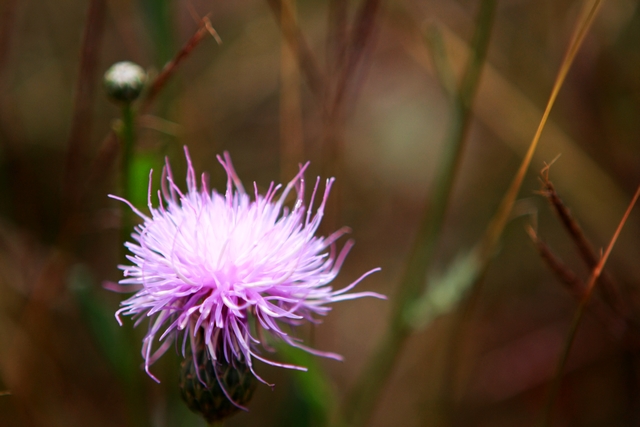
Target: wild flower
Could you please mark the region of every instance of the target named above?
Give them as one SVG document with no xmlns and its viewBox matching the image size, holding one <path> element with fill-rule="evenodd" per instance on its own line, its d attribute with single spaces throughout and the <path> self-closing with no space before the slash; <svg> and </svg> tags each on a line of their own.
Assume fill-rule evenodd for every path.
<svg viewBox="0 0 640 427">
<path fill-rule="evenodd" d="M 309 163 L 301 166 L 299 172 L 286 186 L 271 184 L 262 196 L 255 183 L 253 199 L 244 189 L 227 153 L 218 158 L 228 177 L 225 194 L 209 190 L 207 176 L 202 174 L 199 186 L 188 151 L 185 146 L 187 165 L 187 190 L 184 194 L 175 183 L 168 160 L 162 174 L 162 184 L 157 208 L 152 205 L 150 176 L 148 203 L 149 215 L 143 213 L 126 200 L 116 196 L 109 196 L 127 204 L 142 220 L 132 234 L 133 241 L 124 243 L 130 252 L 127 258 L 132 264 L 118 266 L 125 274 L 118 287 L 121 291 L 138 290 L 133 296 L 122 302 L 116 316 L 121 325 L 121 315 L 133 315 L 136 325 L 149 318 L 149 329 L 143 341 L 142 352 L 146 372 L 157 381 L 148 368 L 177 341 L 184 354 L 196 354 L 196 341 L 202 340 L 213 363 L 244 364 L 261 381 L 253 367 L 253 359 L 275 366 L 302 370 L 306 368 L 278 362 L 265 358 L 260 350 L 269 348 L 264 339 L 263 330 L 288 344 L 313 354 L 340 360 L 339 355 L 309 348 L 290 334 L 288 325 L 298 325 L 307 321 L 318 323 L 317 315 L 325 315 L 330 309 L 327 304 L 368 296 L 386 298 L 374 292 L 349 293 L 363 278 L 380 269 L 372 269 L 344 288 L 335 291 L 330 284 L 337 275 L 353 243 L 350 239 L 338 251 L 336 241 L 350 230 L 343 228 L 326 237 L 316 236 L 334 178 L 327 179 L 320 204 L 314 212 L 313 205 L 319 190 L 320 178 L 316 180 L 308 206 L 304 202 L 305 184 L 303 175 Z M 284 204 L 292 191 L 296 196 L 291 209 Z"/>
</svg>

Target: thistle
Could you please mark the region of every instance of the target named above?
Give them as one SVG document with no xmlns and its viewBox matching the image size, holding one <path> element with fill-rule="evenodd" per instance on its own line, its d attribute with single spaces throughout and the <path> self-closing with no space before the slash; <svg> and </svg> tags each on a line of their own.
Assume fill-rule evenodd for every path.
<svg viewBox="0 0 640 427">
<path fill-rule="evenodd" d="M 187 405 L 192 411 L 202 415 L 211 424 L 220 421 L 235 413 L 251 400 L 257 382 L 246 363 L 238 360 L 228 363 L 222 358 L 218 358 L 214 364 L 202 339 L 203 334 L 199 333 L 193 346 L 188 346 L 186 356 L 181 364 L 179 383 L 181 396 Z"/>
<path fill-rule="evenodd" d="M 193 381 L 196 377 L 209 391 L 218 384 L 210 384 L 214 377 L 231 403 L 238 407 L 243 407 L 219 375 L 230 367 L 249 372 L 260 381 L 267 383 L 255 373 L 253 361 L 258 360 L 274 366 L 302 370 L 307 368 L 274 361 L 264 357 L 261 350 L 269 348 L 264 341 L 264 331 L 290 345 L 320 356 L 341 360 L 339 355 L 310 348 L 288 333 L 286 325 L 298 325 L 307 321 L 318 323 L 318 317 L 328 313 L 330 303 L 368 296 L 386 298 L 374 292 L 347 293 L 364 278 L 379 269 L 370 270 L 348 286 L 335 291 L 331 285 L 354 242 L 348 240 L 339 251 L 335 242 L 349 231 L 345 227 L 324 238 L 316 235 L 334 179 L 327 179 L 321 200 L 314 213 L 313 205 L 319 192 L 320 178 L 316 180 L 308 207 L 304 202 L 305 184 L 303 176 L 308 162 L 286 186 L 271 184 L 264 195 L 260 195 L 255 184 L 253 199 L 247 194 L 234 170 L 228 153 L 218 159 L 228 176 L 225 194 L 208 190 L 206 175 L 202 175 L 199 186 L 188 152 L 184 149 L 188 165 L 187 190 L 184 194 L 175 183 L 168 161 L 164 167 L 158 208 L 152 205 L 150 184 L 148 203 L 150 215 L 144 214 L 123 198 L 109 196 L 127 204 L 144 221 L 134 229 L 131 242 L 124 243 L 131 253 L 126 257 L 132 264 L 118 266 L 124 273 L 120 289 L 124 291 L 132 287 L 138 292 L 123 302 L 116 314 L 119 323 L 122 315 L 134 316 L 136 326 L 149 317 L 150 325 L 142 346 L 145 370 L 153 378 L 149 367 L 177 340 L 183 356 L 193 361 L 183 363 L 183 384 L 187 384 L 187 402 L 197 394 Z M 292 191 L 296 197 L 291 209 L 284 205 Z M 212 366 L 203 370 L 207 362 Z"/>
</svg>

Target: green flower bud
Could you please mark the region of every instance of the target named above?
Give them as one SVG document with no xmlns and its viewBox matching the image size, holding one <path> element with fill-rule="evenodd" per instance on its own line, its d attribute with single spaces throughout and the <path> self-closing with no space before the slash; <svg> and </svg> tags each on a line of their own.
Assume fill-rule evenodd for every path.
<svg viewBox="0 0 640 427">
<path fill-rule="evenodd" d="M 192 411 L 200 414 L 210 423 L 222 420 L 232 415 L 240 409 L 237 405 L 244 406 L 251 400 L 257 381 L 254 375 L 246 364 L 237 360 L 230 364 L 224 361 L 224 357 L 212 364 L 208 351 L 202 339 L 197 338 L 195 363 L 190 345 L 186 356 L 181 365 L 181 371 L 179 383 L 182 398 Z"/>
<path fill-rule="evenodd" d="M 119 103 L 129 103 L 137 99 L 144 87 L 147 77 L 145 70 L 136 64 L 128 61 L 124 61 L 113 64 L 107 71 L 104 76 L 104 84 L 107 94 L 112 101 Z"/>
</svg>

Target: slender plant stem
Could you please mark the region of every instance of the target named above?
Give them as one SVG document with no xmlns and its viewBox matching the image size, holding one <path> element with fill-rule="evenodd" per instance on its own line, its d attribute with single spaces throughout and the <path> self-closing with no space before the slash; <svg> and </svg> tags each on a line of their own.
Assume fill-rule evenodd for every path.
<svg viewBox="0 0 640 427">
<path fill-rule="evenodd" d="M 405 314 L 409 306 L 419 298 L 425 287 L 425 278 L 435 251 L 448 206 L 470 122 L 472 102 L 480 79 L 481 70 L 486 57 L 496 4 L 496 0 L 484 0 L 481 5 L 471 54 L 453 108 L 452 127 L 445 147 L 445 151 L 436 176 L 431 209 L 426 209 L 408 264 L 392 314 L 390 327 L 350 395 L 345 410 L 344 419 L 351 426 L 364 425 L 370 417 L 383 387 L 392 371 L 394 364 L 412 331 L 412 327 Z"/>
<path fill-rule="evenodd" d="M 83 159 L 89 144 L 92 105 L 97 84 L 96 79 L 97 64 L 103 34 L 105 13 L 105 0 L 92 0 L 88 6 L 83 35 L 78 78 L 76 87 L 63 184 L 63 215 L 56 242 L 42 266 L 34 275 L 27 300 L 18 316 L 17 325 L 35 340 L 47 337 L 50 331 L 49 310 L 51 301 L 66 289 L 66 273 L 72 261 L 70 254 L 77 231 L 77 223 L 75 215 L 78 206 L 77 191 L 84 178 L 81 173 Z M 16 332 L 9 338 L 7 360 L 18 360 L 22 357 L 19 339 L 22 334 Z M 2 25 L 2 61 L 5 65 L 11 27 Z M 15 12 L 16 2 L 10 1 L 6 5 L 4 19 L 11 19 L 11 13 Z M 17 393 L 16 400 L 21 405 L 22 393 Z M 29 398 L 28 393 L 24 397 Z"/>
<path fill-rule="evenodd" d="M 334 57 L 329 58 L 330 62 L 328 67 L 331 80 L 327 80 L 327 86 L 323 107 L 323 122 L 325 134 L 323 162 L 326 174 L 339 177 L 343 168 L 342 166 L 344 145 L 344 127 L 347 109 L 352 101 L 357 97 L 357 93 L 362 83 L 361 73 L 364 68 L 366 53 L 372 47 L 375 40 L 376 26 L 381 9 L 382 0 L 364 0 L 357 11 L 352 25 L 353 29 L 348 33 L 346 28 L 339 28 L 340 22 L 335 23 L 332 27 L 334 39 L 333 53 Z M 326 226 L 333 228 L 337 226 L 337 219 L 342 198 L 338 193 L 338 203 L 334 204 L 332 209 L 327 211 L 326 220 Z M 346 4 L 340 8 L 335 5 L 330 12 L 335 14 L 338 19 L 347 19 Z M 339 187 L 335 189 L 339 193 L 343 190 Z"/>
<path fill-rule="evenodd" d="M 344 102 L 344 98 L 352 82 L 368 48 L 371 44 L 376 23 L 377 17 L 381 8 L 381 0 L 365 0 L 358 13 L 352 34 L 349 41 L 348 49 L 346 58 L 339 56 L 337 57 L 341 71 L 338 76 L 334 93 L 332 93 L 333 100 L 329 108 L 336 114 L 340 109 Z M 342 54 L 338 50 L 337 54 Z"/>
<path fill-rule="evenodd" d="M 127 103 L 122 106 L 122 127 L 120 130 L 120 138 L 122 146 L 121 171 L 121 178 L 123 198 L 127 200 L 131 200 L 131 191 L 133 184 L 131 181 L 135 139 L 135 112 L 131 103 Z M 122 242 L 126 241 L 130 235 L 131 217 L 131 213 L 129 208 L 123 208 L 122 225 Z"/>
<path fill-rule="evenodd" d="M 497 211 L 489 225 L 482 240 L 476 249 L 482 268 L 486 268 L 494 253 L 497 244 L 506 224 L 527 171 L 530 165 L 552 108 L 579 49 L 594 19 L 601 4 L 601 0 L 596 0 L 591 6 L 584 18 L 579 21 L 555 80 L 547 105 L 528 150 Z"/>
<path fill-rule="evenodd" d="M 624 225 L 640 195 L 640 185 L 634 195 L 607 248 L 597 264 L 593 269 L 587 283 L 585 292 L 574 315 L 567 337 L 565 341 L 565 345 L 559 358 L 556 370 L 545 407 L 542 426 L 550 426 L 553 405 L 557 398 L 562 382 L 562 376 L 578 330 L 583 315 L 599 277 L 610 254 L 619 236 Z"/>
<path fill-rule="evenodd" d="M 341 0 L 329 0 L 328 5 L 329 12 L 327 25 L 328 29 L 326 56 L 327 54 L 327 77 L 328 83 L 333 87 L 335 77 L 344 64 L 347 53 L 347 42 L 348 2 Z"/>
<path fill-rule="evenodd" d="M 220 45 L 221 41 L 213 28 L 208 18 L 204 17 L 201 21 L 199 26 L 196 32 L 176 54 L 172 60 L 167 63 L 153 81 L 149 84 L 149 89 L 144 98 L 140 103 L 139 110 L 139 114 L 143 114 L 151 109 L 158 95 L 165 87 L 167 83 L 175 73 L 180 65 L 201 42 L 206 34 L 212 35 Z M 97 154 L 91 165 L 88 179 L 81 192 L 80 203 L 90 193 L 92 188 L 100 183 L 108 173 L 113 164 L 116 160 L 120 148 L 118 144 L 119 135 L 112 129 L 103 139 Z"/>
<path fill-rule="evenodd" d="M 79 73 L 75 90 L 74 106 L 68 145 L 63 186 L 63 208 L 65 217 L 72 216 L 78 204 L 78 195 L 80 184 L 84 180 L 82 163 L 88 152 L 92 120 L 92 106 L 95 96 L 97 84 L 97 69 L 101 43 L 103 38 L 106 13 L 106 0 L 92 0 L 89 5 L 83 34 Z"/>
<path fill-rule="evenodd" d="M 538 144 L 549 115 L 574 59 L 596 15 L 601 2 L 596 0 L 578 22 L 557 76 L 546 107 L 530 146 L 496 213 L 489 224 L 483 237 L 473 250 L 479 264 L 478 278 L 471 288 L 471 297 L 467 299 L 463 306 L 463 312 L 467 317 L 471 311 L 479 293 L 483 277 L 487 270 L 494 253 L 497 244 L 510 215 L 517 196 Z M 458 339 L 451 344 L 457 345 Z"/>
<path fill-rule="evenodd" d="M 589 269 L 593 269 L 598 264 L 598 256 L 592 245 L 573 216 L 570 210 L 565 206 L 548 177 L 549 166 L 543 169 L 541 176 L 543 187 L 542 193 L 548 200 L 559 217 L 565 229 L 569 234 L 577 248 L 583 260 Z M 621 316 L 624 318 L 629 318 L 630 309 L 627 303 L 621 296 L 615 283 L 611 277 L 605 272 L 600 279 L 600 285 L 599 289 L 606 302 Z"/>
<path fill-rule="evenodd" d="M 294 53 L 283 38 L 281 45 L 280 78 L 280 141 L 281 173 L 284 181 L 297 173 L 299 164 L 303 162 L 304 152 L 304 135 L 301 105 L 300 84 L 300 70 Z M 294 14 L 294 20 L 297 0 L 282 0 L 288 3 Z M 289 25 L 288 21 L 282 19 L 282 25 Z"/>
<path fill-rule="evenodd" d="M 145 113 L 156 99 L 158 95 L 165 86 L 169 78 L 173 76 L 177 67 L 188 57 L 195 47 L 199 45 L 206 35 L 211 35 L 216 40 L 218 44 L 222 43 L 221 39 L 213 27 L 209 18 L 205 16 L 200 22 L 197 30 L 175 55 L 172 59 L 165 64 L 161 71 L 151 83 L 148 91 L 140 106 L 140 112 Z"/>
<path fill-rule="evenodd" d="M 4 8 L 0 16 L 0 76 L 2 76 L 8 61 L 12 38 L 16 20 L 15 18 L 19 1 L 15 0 L 9 0 L 5 1 Z"/>
<path fill-rule="evenodd" d="M 281 28 L 283 36 L 289 45 L 298 61 L 300 69 L 306 80 L 310 90 L 318 101 L 322 101 L 325 88 L 325 77 L 321 71 L 307 41 L 299 27 L 296 23 L 295 16 L 290 4 L 281 0 L 266 0 Z"/>
<path fill-rule="evenodd" d="M 130 193 L 130 182 L 131 166 L 133 158 L 133 150 L 135 143 L 135 114 L 132 106 L 129 102 L 122 107 L 122 128 L 120 133 L 123 151 L 122 152 L 122 167 L 123 187 L 124 197 L 129 199 Z"/>
</svg>

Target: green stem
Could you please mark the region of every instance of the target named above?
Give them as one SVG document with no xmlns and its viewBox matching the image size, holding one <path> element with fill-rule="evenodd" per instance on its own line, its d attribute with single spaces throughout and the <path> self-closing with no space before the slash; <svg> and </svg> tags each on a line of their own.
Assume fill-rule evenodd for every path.
<svg viewBox="0 0 640 427">
<path fill-rule="evenodd" d="M 120 131 L 121 149 L 122 156 L 121 159 L 121 174 L 122 178 L 121 181 L 123 198 L 130 201 L 131 199 L 131 190 L 132 186 L 131 177 L 135 139 L 135 113 L 134 109 L 130 103 L 125 103 L 122 108 L 122 127 Z M 124 242 L 128 240 L 130 232 L 131 220 L 131 212 L 129 208 L 124 205 L 122 219 L 122 241 Z"/>
<path fill-rule="evenodd" d="M 124 199 L 131 201 L 131 191 L 133 184 L 131 181 L 136 135 L 135 122 L 136 112 L 131 103 L 125 103 L 122 107 L 122 126 L 118 133 L 121 145 L 121 177 L 122 195 Z M 122 211 L 121 234 L 121 244 L 130 240 L 131 230 L 133 222 L 133 216 L 131 210 L 128 206 L 122 205 Z M 140 398 L 140 394 L 142 386 L 138 378 L 134 375 L 124 379 L 127 389 L 127 394 L 134 397 L 140 405 L 144 404 Z M 147 421 L 140 414 L 139 410 L 132 413 L 135 425 L 148 425 Z M 135 333 L 131 328 L 125 331 L 126 338 L 129 342 L 133 342 Z M 121 245 L 121 255 L 122 262 L 126 263 L 126 249 Z"/>
<path fill-rule="evenodd" d="M 135 134 L 134 121 L 135 113 L 130 103 L 126 103 L 122 108 L 122 119 L 123 125 L 121 130 L 122 152 L 122 167 L 123 189 L 125 194 L 125 198 L 128 198 L 130 190 L 130 172 L 133 154 L 133 149 L 135 142 Z"/>
<path fill-rule="evenodd" d="M 426 209 L 407 267 L 391 316 L 391 324 L 379 347 L 375 352 L 351 393 L 344 411 L 344 419 L 349 426 L 360 426 L 366 424 L 372 413 L 378 398 L 408 337 L 412 334 L 412 327 L 406 312 L 425 290 L 425 279 L 437 245 L 454 184 L 470 123 L 472 102 L 475 96 L 481 72 L 486 56 L 496 4 L 496 0 L 484 0 L 481 5 L 470 58 L 452 108 L 452 125 L 436 177 L 432 194 L 431 209 Z"/>
</svg>

